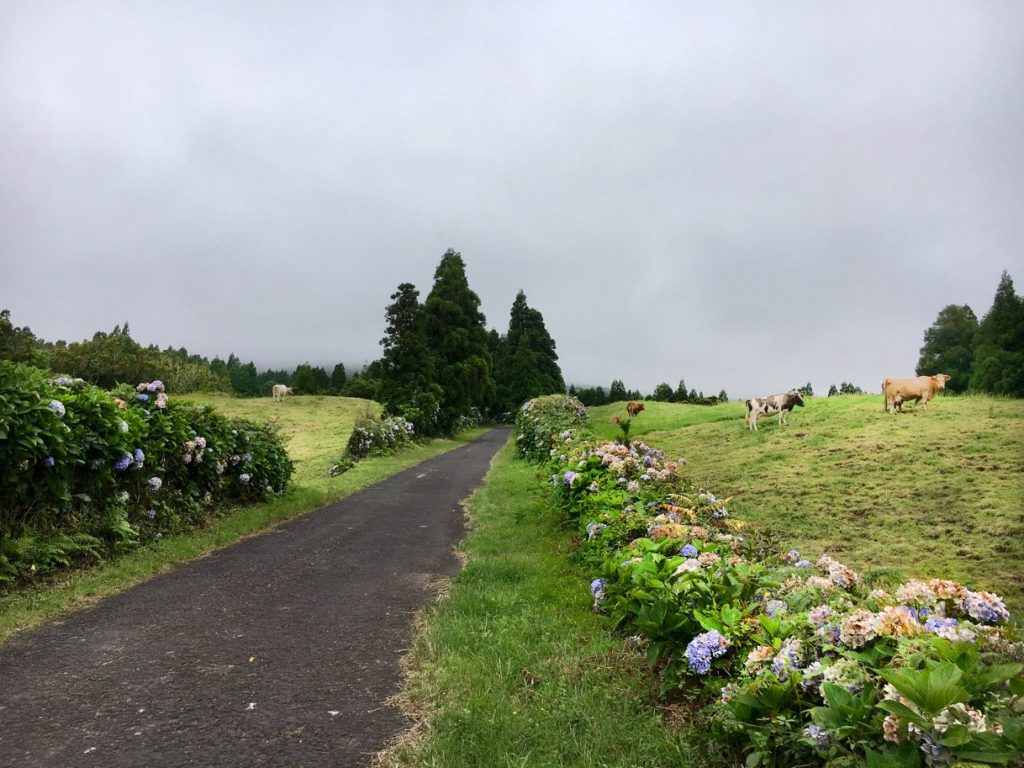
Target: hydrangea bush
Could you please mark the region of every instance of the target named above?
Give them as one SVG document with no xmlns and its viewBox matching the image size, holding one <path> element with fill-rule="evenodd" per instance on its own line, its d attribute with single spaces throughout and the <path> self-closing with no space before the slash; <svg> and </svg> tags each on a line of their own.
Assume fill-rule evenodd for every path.
<svg viewBox="0 0 1024 768">
<path fill-rule="evenodd" d="M 668 696 L 688 698 L 699 708 L 718 741 L 741 744 L 747 765 L 907 766 L 1012 765 L 1024 759 L 1024 645 L 1001 597 L 947 580 L 872 583 L 827 553 L 811 559 L 792 549 L 783 551 L 729 514 L 729 500 L 688 484 L 680 474 L 683 464 L 636 440 L 631 444 L 593 442 L 583 430 L 551 433 L 546 427 L 527 432 L 525 457 L 537 457 L 544 443 L 553 501 L 579 525 L 582 559 L 601 571 L 589 586 L 594 605 L 622 633 L 644 649 Z M 569 413 L 571 404 L 544 403 L 545 413 Z M 539 405 L 527 403 L 523 410 L 530 422 Z"/>
<path fill-rule="evenodd" d="M 173 402 L 161 381 L 119 387 L 109 392 L 68 377 L 55 377 L 42 370 L 0 361 L 0 587 L 75 563 L 107 557 L 167 533 L 201 524 L 229 504 L 254 502 L 285 490 L 294 468 L 274 429 L 242 420 L 230 420 L 207 407 Z"/>
<path fill-rule="evenodd" d="M 346 450 L 346 456 L 358 459 L 373 455 L 391 453 L 412 443 L 416 438 L 414 426 L 411 422 L 400 416 L 392 416 L 379 419 L 364 417 L 357 422 L 350 436 Z"/>
<path fill-rule="evenodd" d="M 591 435 L 587 422 L 588 416 L 585 406 L 576 398 L 564 395 L 549 395 L 536 398 L 526 402 L 517 413 L 515 422 L 517 446 L 520 457 L 536 460 L 546 459 L 555 446 L 569 443 Z"/>
</svg>

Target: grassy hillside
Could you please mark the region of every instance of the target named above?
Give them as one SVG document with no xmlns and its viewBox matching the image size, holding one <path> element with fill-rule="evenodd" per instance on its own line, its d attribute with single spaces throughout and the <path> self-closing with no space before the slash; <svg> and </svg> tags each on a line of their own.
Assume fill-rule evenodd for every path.
<svg viewBox="0 0 1024 768">
<path fill-rule="evenodd" d="M 373 401 L 354 398 L 323 396 L 290 396 L 276 402 L 269 398 L 240 398 L 212 392 L 177 396 L 181 400 L 209 405 L 231 418 L 244 418 L 259 422 L 272 422 L 278 426 L 296 470 L 293 482 L 298 485 L 324 485 L 327 481 L 327 471 L 344 450 L 356 420 L 368 413 L 376 417 L 380 412 L 380 406 Z"/>
<path fill-rule="evenodd" d="M 686 456 L 690 478 L 718 495 L 734 496 L 733 513 L 776 529 L 783 544 L 794 546 L 813 559 L 826 551 L 862 571 L 892 567 L 906 577 L 948 576 L 976 588 L 1002 593 L 1017 612 L 1024 606 L 1024 401 L 982 397 L 943 397 L 930 403 L 927 414 L 918 407 L 896 417 L 884 412 L 881 395 L 806 398 L 807 406 L 789 415 L 787 427 L 779 428 L 776 418 L 762 419 L 758 433 L 749 432 L 743 424 L 744 405 L 737 401 L 712 407 L 651 403 L 632 422 L 631 435 L 665 451 L 669 457 Z M 620 435 L 619 428 L 607 422 L 614 416 L 625 417 L 625 403 L 590 409 L 596 431 L 608 437 Z"/>
</svg>

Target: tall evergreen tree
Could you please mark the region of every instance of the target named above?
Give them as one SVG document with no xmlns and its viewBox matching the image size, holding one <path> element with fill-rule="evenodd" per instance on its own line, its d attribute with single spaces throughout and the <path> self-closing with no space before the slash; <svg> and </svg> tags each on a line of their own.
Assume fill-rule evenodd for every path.
<svg viewBox="0 0 1024 768">
<path fill-rule="evenodd" d="M 425 317 L 418 299 L 419 291 L 410 283 L 402 283 L 391 296 L 392 302 L 386 309 L 386 335 L 380 342 L 384 349 L 380 364 L 380 382 L 378 396 L 387 411 L 404 417 L 413 423 L 417 433 L 428 435 L 436 433 L 438 428 L 438 414 L 443 393 L 436 379 L 435 370 L 425 334 Z"/>
<path fill-rule="evenodd" d="M 608 402 L 615 402 L 629 399 L 629 394 L 625 388 L 624 383 L 620 380 L 613 380 L 608 395 Z"/>
<path fill-rule="evenodd" d="M 497 344 L 491 343 L 494 382 L 496 389 L 496 412 L 512 412 L 524 402 L 534 397 L 565 392 L 565 386 L 555 350 L 556 345 L 547 330 L 541 313 L 527 304 L 525 293 L 520 289 L 511 308 L 508 332 Z"/>
<path fill-rule="evenodd" d="M 677 403 L 683 403 L 689 401 L 689 393 L 686 387 L 684 379 L 680 379 L 676 390 L 673 397 L 673 401 Z"/>
<path fill-rule="evenodd" d="M 425 336 L 433 357 L 436 379 L 443 393 L 439 416 L 439 425 L 443 431 L 452 430 L 460 416 L 469 415 L 473 409 L 486 407 L 493 397 L 493 385 L 485 315 L 479 310 L 480 299 L 469 287 L 462 255 L 450 248 L 444 255 L 435 272 L 433 288 L 423 304 Z"/>
<path fill-rule="evenodd" d="M 330 387 L 337 393 L 341 393 L 347 381 L 347 376 L 344 364 L 339 363 L 334 366 L 330 379 Z"/>
<path fill-rule="evenodd" d="M 424 334 L 433 359 L 435 380 L 440 386 L 442 394 L 438 416 L 438 425 L 441 431 L 451 431 L 461 416 L 468 416 L 473 409 L 484 409 L 494 396 L 494 382 L 490 376 L 490 352 L 487 347 L 486 319 L 480 309 L 480 299 L 470 288 L 466 276 L 466 265 L 460 253 L 449 248 L 442 257 L 434 273 L 434 285 L 423 304 Z"/>
<path fill-rule="evenodd" d="M 997 394 L 1024 397 L 1024 299 L 1016 295 L 1011 277 L 1004 270 L 991 308 L 980 323 L 970 385 L 971 389 Z"/>
<path fill-rule="evenodd" d="M 917 375 L 931 375 L 944 372 L 952 377 L 945 388 L 958 393 L 966 391 L 970 382 L 974 352 L 979 326 L 977 318 L 969 306 L 948 305 L 940 311 L 934 324 L 924 332 L 924 340 L 916 370 Z"/>
</svg>

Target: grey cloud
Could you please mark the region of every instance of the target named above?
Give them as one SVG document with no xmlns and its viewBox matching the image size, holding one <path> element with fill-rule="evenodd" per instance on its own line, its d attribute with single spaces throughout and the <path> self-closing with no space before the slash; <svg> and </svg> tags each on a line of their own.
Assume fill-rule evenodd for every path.
<svg viewBox="0 0 1024 768">
<path fill-rule="evenodd" d="M 345 4 L 199 3 L 0 3 L 0 302 L 43 337 L 76 339 L 128 319 L 139 340 L 254 360 L 261 366 L 376 358 L 388 296 L 403 281 L 429 292 L 434 267 L 447 247 L 460 249 L 490 325 L 503 330 L 516 289 L 545 314 L 569 381 L 608 384 L 613 376 L 646 391 L 662 380 L 743 397 L 812 381 L 820 391 L 844 379 L 872 389 L 885 376 L 912 372 L 924 330 L 947 303 L 969 303 L 980 316 L 989 307 L 1001 270 L 1019 265 L 1024 191 L 1024 8 L 1004 3 L 716 3 Z"/>
</svg>

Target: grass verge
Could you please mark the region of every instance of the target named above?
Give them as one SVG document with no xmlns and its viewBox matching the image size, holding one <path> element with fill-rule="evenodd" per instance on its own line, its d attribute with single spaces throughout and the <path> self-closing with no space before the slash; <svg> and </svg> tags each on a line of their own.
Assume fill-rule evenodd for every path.
<svg viewBox="0 0 1024 768">
<path fill-rule="evenodd" d="M 203 556 L 212 551 L 354 492 L 432 457 L 463 445 L 486 431 L 482 428 L 467 431 L 451 439 L 438 439 L 394 455 L 363 460 L 345 474 L 306 485 L 296 484 L 284 495 L 262 504 L 239 508 L 216 519 L 206 528 L 167 537 L 115 560 L 102 563 L 92 568 L 68 573 L 60 581 L 15 592 L 0 599 L 0 646 L 12 633 L 32 628 L 63 613 L 83 608 L 106 596 L 117 593 L 168 569 L 177 563 Z"/>
<path fill-rule="evenodd" d="M 666 726 L 657 708 L 644 657 L 624 648 L 622 639 L 614 637 L 591 609 L 587 573 L 568 562 L 572 536 L 548 501 L 536 467 L 516 460 L 512 441 L 494 459 L 486 483 L 470 498 L 471 531 L 463 545 L 469 564 L 452 582 L 444 600 L 427 609 L 408 661 L 409 677 L 399 703 L 418 723 L 413 737 L 394 745 L 380 760 L 391 768 L 410 766 L 489 766 L 607 766 L 692 765 L 700 763 L 683 737 Z"/>
</svg>

